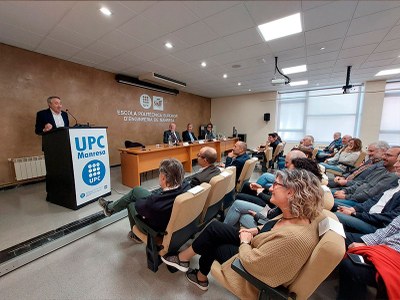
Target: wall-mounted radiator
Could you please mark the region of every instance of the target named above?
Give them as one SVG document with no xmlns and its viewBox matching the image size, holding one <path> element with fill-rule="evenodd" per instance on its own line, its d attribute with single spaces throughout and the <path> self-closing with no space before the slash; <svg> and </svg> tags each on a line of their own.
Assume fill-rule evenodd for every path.
<svg viewBox="0 0 400 300">
<path fill-rule="evenodd" d="M 42 177 L 46 175 L 45 160 L 43 155 L 41 156 L 35 156 L 29 157 L 15 158 L 11 159 L 14 166 L 16 180 L 18 181 L 36 178 L 38 177 Z"/>
</svg>

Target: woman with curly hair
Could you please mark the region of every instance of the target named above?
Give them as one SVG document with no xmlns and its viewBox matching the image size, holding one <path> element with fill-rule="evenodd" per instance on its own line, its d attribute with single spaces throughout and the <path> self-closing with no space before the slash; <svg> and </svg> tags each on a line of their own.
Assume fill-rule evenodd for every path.
<svg viewBox="0 0 400 300">
<path fill-rule="evenodd" d="M 295 169 L 278 171 L 276 176 L 276 180 L 270 189 L 272 194 L 271 202 L 282 210 L 282 216 L 276 220 L 272 220 L 259 227 L 238 230 L 236 227 L 216 221 L 211 222 L 194 241 L 193 245 L 176 255 L 167 255 L 161 258 L 166 264 L 186 273 L 187 280 L 202 290 L 208 290 L 208 283 L 207 276 L 215 259 L 222 264 L 222 272 L 225 278 L 225 284 L 238 298 L 256 298 L 257 290 L 231 268 L 231 264 L 235 257 L 239 257 L 245 269 L 258 279 L 273 287 L 290 283 L 296 276 L 308 259 L 319 240 L 318 231 L 318 223 L 324 217 L 321 213 L 323 192 L 320 186 L 320 180 L 314 175 L 308 171 Z M 195 254 L 200 254 L 199 269 L 189 269 L 190 260 Z"/>
</svg>

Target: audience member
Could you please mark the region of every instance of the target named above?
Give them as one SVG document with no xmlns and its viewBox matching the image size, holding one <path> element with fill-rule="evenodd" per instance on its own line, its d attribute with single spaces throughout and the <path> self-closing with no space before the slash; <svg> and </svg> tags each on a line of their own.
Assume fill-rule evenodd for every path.
<svg viewBox="0 0 400 300">
<path fill-rule="evenodd" d="M 335 213 L 340 221 L 343 225 L 346 233 L 346 244 L 348 245 L 353 242 L 360 242 L 362 234 L 372 233 L 376 231 L 376 229 L 385 227 L 396 217 L 400 214 L 400 155 L 399 153 L 395 166 L 397 178 L 397 186 L 388 189 L 382 194 L 364 202 L 365 203 L 358 204 L 352 207 L 342 206 L 338 206 L 338 211 Z"/>
<path fill-rule="evenodd" d="M 314 144 L 314 137 L 310 135 L 306 135 L 300 142 L 298 146 L 293 148 L 292 150 L 299 150 L 305 153 L 308 158 L 310 158 L 312 157 L 312 153 L 314 149 L 313 142 Z"/>
<path fill-rule="evenodd" d="M 194 175 L 189 183 L 193 187 L 200 184 L 204 182 L 210 182 L 211 178 L 221 173 L 221 171 L 218 167 L 214 165 L 217 159 L 217 152 L 214 148 L 206 146 L 207 147 L 202 147 L 197 155 L 198 164 L 202 167 L 200 168 L 199 172 Z"/>
<path fill-rule="evenodd" d="M 160 231 L 165 230 L 170 218 L 174 201 L 177 196 L 187 191 L 190 187 L 189 183 L 183 181 L 185 172 L 182 164 L 177 160 L 173 158 L 161 160 L 159 170 L 159 183 L 162 189 L 160 192 L 152 193 L 140 186 L 133 188 L 130 192 L 114 202 L 108 201 L 101 197 L 99 198 L 98 203 L 103 209 L 105 215 L 108 216 L 128 208 L 128 215 L 131 230 L 135 223 L 133 216 L 138 215 L 148 225 L 155 230 Z M 130 230 L 127 237 L 138 243 L 143 242 Z"/>
<path fill-rule="evenodd" d="M 243 187 L 239 194 L 237 194 L 236 199 L 240 199 L 249 202 L 262 206 L 265 206 L 269 201 L 270 197 L 269 188 L 275 180 L 275 175 L 271 173 L 263 173 L 259 178 L 256 183 L 252 183 L 248 182 L 244 183 Z M 294 168 L 292 160 L 296 158 L 306 158 L 306 155 L 302 151 L 296 150 L 292 150 L 286 155 L 285 160 L 285 164 L 286 168 L 290 169 Z"/>
<path fill-rule="evenodd" d="M 394 171 L 396 171 L 394 166 L 400 153 L 400 146 L 394 146 L 386 151 L 386 152 L 383 156 L 383 166 L 377 165 L 376 168 L 372 166 L 374 169 L 364 180 L 355 182 L 351 185 L 334 192 L 335 202 L 334 210 L 339 205 L 355 206 L 357 203 L 361 203 L 378 195 L 386 190 L 398 185 L 398 178 Z"/>
<path fill-rule="evenodd" d="M 225 283 L 234 294 L 241 299 L 253 299 L 257 297 L 258 291 L 255 287 L 247 283 L 245 279 L 231 269 L 231 263 L 238 254 L 245 269 L 256 278 L 273 287 L 289 284 L 298 274 L 319 241 L 318 230 L 318 224 L 322 216 L 322 192 L 319 181 L 313 174 L 304 170 L 283 170 L 277 172 L 276 181 L 271 189 L 272 193 L 271 202 L 280 208 L 284 213 L 280 219 L 268 222 L 261 228 L 243 229 L 239 231 L 236 227 L 216 221 L 214 221 L 206 227 L 194 241 L 193 245 L 176 255 L 167 255 L 161 258 L 166 264 L 186 273 L 187 280 L 202 290 L 207 290 L 209 285 L 207 277 L 214 259 L 223 263 L 222 267 L 226 282 Z M 199 262 L 199 270 L 189 269 L 190 259 L 197 254 L 201 255 Z"/>
<path fill-rule="evenodd" d="M 354 166 L 354 165 L 358 158 L 362 149 L 362 143 L 360 139 L 356 138 L 352 138 L 348 143 L 347 147 L 342 151 L 337 152 L 334 157 L 328 159 L 323 163 L 321 165 L 328 169 L 340 172 L 346 172 L 347 168 Z"/>
<path fill-rule="evenodd" d="M 187 142 L 192 143 L 197 140 L 197 139 L 194 133 L 193 132 L 193 125 L 190 123 L 188 123 L 187 126 L 187 130 L 182 132 L 182 136 L 183 142 Z"/>
<path fill-rule="evenodd" d="M 176 131 L 176 124 L 174 123 L 170 123 L 169 126 L 169 130 L 164 131 L 163 138 L 163 143 L 167 144 L 168 142 L 169 144 L 169 139 L 171 138 L 172 143 L 175 144 L 179 143 L 181 140 L 179 133 L 179 132 Z"/>
<path fill-rule="evenodd" d="M 48 109 L 42 110 L 38 112 L 36 116 L 35 133 L 40 135 L 53 129 L 61 127 L 68 127 L 69 123 L 68 114 L 62 110 L 62 105 L 60 97 L 56 96 L 51 96 L 47 98 Z"/>
<path fill-rule="evenodd" d="M 333 141 L 327 146 L 323 149 L 319 150 L 316 156 L 316 160 L 319 162 L 323 162 L 326 159 L 330 157 L 334 156 L 335 152 L 339 151 L 342 147 L 343 146 L 342 142 L 341 133 L 336 131 L 333 135 Z"/>
<path fill-rule="evenodd" d="M 241 141 L 237 141 L 234 146 L 232 151 L 230 152 L 226 158 L 226 160 L 225 164 L 221 163 L 220 166 L 225 168 L 231 166 L 235 166 L 236 168 L 236 181 L 238 180 L 242 171 L 244 165 L 246 161 L 250 158 L 246 152 L 247 150 L 247 144 Z"/>
<path fill-rule="evenodd" d="M 272 153 L 274 153 L 277 146 L 279 145 L 280 141 L 278 138 L 279 137 L 277 133 L 269 133 L 268 136 L 267 140 L 265 145 L 260 145 L 257 150 L 257 152 L 253 153 L 253 157 L 257 157 L 262 160 L 263 171 L 264 169 L 266 172 L 267 166 L 265 164 L 266 157 L 265 156 L 265 151 L 267 147 L 272 147 Z M 283 150 L 276 158 L 276 160 L 278 156 L 282 155 Z M 274 162 L 270 161 L 270 165 L 274 164 L 272 163 Z"/>
<path fill-rule="evenodd" d="M 235 226 L 239 224 L 247 228 L 253 228 L 259 224 L 263 224 L 270 219 L 280 214 L 281 210 L 278 208 L 273 208 L 274 206 L 268 201 L 266 205 L 262 206 L 246 201 L 242 200 L 238 197 L 236 197 L 236 200 L 229 209 L 224 220 L 224 223 L 229 224 Z M 314 174 L 318 179 L 322 180 L 322 175 L 319 168 L 317 163 L 311 159 L 305 158 L 297 158 L 292 160 L 292 164 L 287 169 L 301 169 L 306 170 Z M 303 155 L 305 154 L 301 152 Z"/>
<path fill-rule="evenodd" d="M 361 236 L 360 242 L 350 244 L 348 253 L 351 253 L 363 256 L 365 264 L 355 263 L 348 257 L 343 260 L 339 265 L 340 283 L 337 299 L 344 300 L 362 300 L 367 299 L 367 286 L 372 286 L 378 289 L 377 299 L 400 299 L 400 292 L 399 288 L 400 284 L 400 248 L 400 216 L 398 216 L 386 227 L 375 231 L 374 233 Z"/>
<path fill-rule="evenodd" d="M 328 187 L 332 188 L 352 185 L 353 181 L 362 180 L 375 168 L 371 168 L 372 165 L 377 166 L 377 164 L 381 162 L 384 154 L 390 147 L 387 142 L 383 141 L 379 141 L 369 145 L 367 149 L 367 157 L 365 162 L 357 168 L 347 173 L 344 173 L 343 176 L 337 176 L 333 179 L 329 179 Z M 380 165 L 383 166 L 383 163 Z"/>
</svg>

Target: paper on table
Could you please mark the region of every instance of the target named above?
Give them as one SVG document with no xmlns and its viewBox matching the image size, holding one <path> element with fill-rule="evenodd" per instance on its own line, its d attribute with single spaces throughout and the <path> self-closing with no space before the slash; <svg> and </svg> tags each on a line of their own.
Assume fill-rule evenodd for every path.
<svg viewBox="0 0 400 300">
<path fill-rule="evenodd" d="M 340 222 L 333 219 L 329 217 L 327 217 L 319 223 L 319 236 L 321 236 L 324 234 L 329 230 L 331 230 L 339 234 L 345 238 L 346 238 L 343 226 Z"/>
<path fill-rule="evenodd" d="M 187 191 L 191 193 L 194 195 L 195 195 L 200 192 L 204 190 L 204 188 L 200 186 L 196 186 L 192 188 Z"/>
</svg>

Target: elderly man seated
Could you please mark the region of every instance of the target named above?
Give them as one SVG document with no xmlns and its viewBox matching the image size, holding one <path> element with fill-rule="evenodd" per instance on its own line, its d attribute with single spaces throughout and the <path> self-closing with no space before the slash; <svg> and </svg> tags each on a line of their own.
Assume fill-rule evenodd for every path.
<svg viewBox="0 0 400 300">
<path fill-rule="evenodd" d="M 343 146 L 342 142 L 341 133 L 336 131 L 333 135 L 333 141 L 327 146 L 323 149 L 319 150 L 316 156 L 316 160 L 319 162 L 323 162 L 326 159 L 334 156 L 335 152 L 339 151 L 342 147 Z"/>
<path fill-rule="evenodd" d="M 314 147 L 313 145 L 314 141 L 314 137 L 310 135 L 306 135 L 300 142 L 299 145 L 291 149 L 294 150 L 299 150 L 305 153 L 308 158 L 311 158 Z"/>
<path fill-rule="evenodd" d="M 231 166 L 235 166 L 236 168 L 236 182 L 239 178 L 243 168 L 246 161 L 246 160 L 250 159 L 249 155 L 246 153 L 247 149 L 247 144 L 241 141 L 239 141 L 235 143 L 235 144 L 232 151 L 230 152 L 226 158 L 226 159 L 225 163 L 221 163 L 220 166 L 221 167 L 225 168 Z"/>
</svg>

